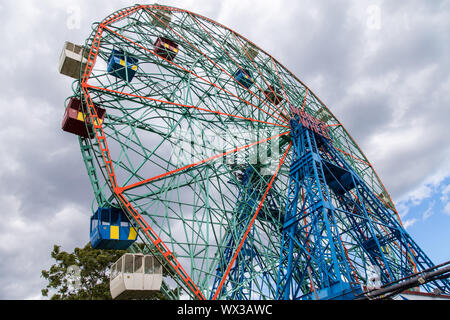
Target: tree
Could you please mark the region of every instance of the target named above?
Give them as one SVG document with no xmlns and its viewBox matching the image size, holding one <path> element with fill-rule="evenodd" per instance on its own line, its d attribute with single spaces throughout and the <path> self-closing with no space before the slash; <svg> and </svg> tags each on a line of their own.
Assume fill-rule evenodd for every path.
<svg viewBox="0 0 450 320">
<path fill-rule="evenodd" d="M 75 248 L 72 253 L 62 251 L 60 246 L 54 245 L 51 256 L 56 262 L 47 270 L 42 270 L 41 276 L 48 281 L 47 287 L 41 290 L 43 296 L 48 297 L 50 290 L 56 290 L 56 293 L 51 296 L 51 300 L 108 300 L 112 299 L 109 288 L 109 267 L 119 259 L 127 251 L 121 250 L 104 250 L 92 249 L 90 242 L 83 248 Z M 157 291 L 153 299 L 165 299 L 165 295 Z"/>
</svg>

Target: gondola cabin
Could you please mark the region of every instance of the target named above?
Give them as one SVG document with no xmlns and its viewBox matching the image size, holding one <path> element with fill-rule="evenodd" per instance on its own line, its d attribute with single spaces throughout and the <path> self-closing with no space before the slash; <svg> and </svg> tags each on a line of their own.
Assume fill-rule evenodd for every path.
<svg viewBox="0 0 450 320">
<path fill-rule="evenodd" d="M 252 60 L 253 60 L 258 56 L 259 52 L 259 50 L 253 45 L 249 42 L 246 42 L 245 46 L 242 49 L 242 53 L 245 57 L 246 56 Z"/>
<path fill-rule="evenodd" d="M 166 28 L 169 24 L 171 21 L 172 17 L 172 13 L 173 12 L 160 9 L 162 10 L 155 9 L 153 12 L 153 18 L 152 23 L 156 26 L 163 28 Z"/>
<path fill-rule="evenodd" d="M 90 123 L 90 116 L 85 114 L 82 109 L 81 100 L 75 97 L 71 97 L 67 105 L 63 119 L 62 126 L 63 131 L 64 131 L 86 138 L 94 138 L 94 130 Z M 105 116 L 106 110 L 95 105 L 94 106 L 98 117 L 98 121 L 101 126 Z"/>
<path fill-rule="evenodd" d="M 378 197 L 383 203 L 385 207 L 390 208 L 391 208 L 390 204 L 390 200 L 389 196 L 386 191 L 381 192 L 378 196 Z"/>
<path fill-rule="evenodd" d="M 327 123 L 332 117 L 330 113 L 323 108 L 322 107 L 317 111 L 316 118 L 325 123 Z"/>
<path fill-rule="evenodd" d="M 108 73 L 115 77 L 119 78 L 127 82 L 131 82 L 135 75 L 138 69 L 138 64 L 139 60 L 138 59 L 127 54 L 121 50 L 113 49 L 108 61 L 107 69 Z"/>
<path fill-rule="evenodd" d="M 248 89 L 249 88 L 251 87 L 253 83 L 252 74 L 249 70 L 244 69 L 240 69 L 236 71 L 233 76 L 236 80 L 238 82 Z"/>
<path fill-rule="evenodd" d="M 173 41 L 170 40 L 162 37 L 159 37 L 155 43 L 155 53 L 166 59 L 166 60 L 173 61 L 176 56 L 177 55 L 179 50 L 178 48 L 178 44 Z"/>
<path fill-rule="evenodd" d="M 110 291 L 113 299 L 140 299 L 151 298 L 154 293 L 160 291 L 162 283 L 163 274 L 161 265 L 155 257 L 151 255 L 135 254 L 129 254 L 127 253 L 121 257 L 118 261 L 113 264 L 111 268 L 110 279 Z"/>
<path fill-rule="evenodd" d="M 97 249 L 101 249 L 124 250 L 131 246 L 137 239 L 137 231 L 131 224 L 124 212 L 120 208 L 108 207 L 104 208 L 100 207 L 91 218 L 90 229 L 90 237 L 92 248 Z"/>
<path fill-rule="evenodd" d="M 65 42 L 60 58 L 59 71 L 62 74 L 70 77 L 76 79 L 80 79 L 86 67 L 88 59 L 89 53 L 90 52 L 83 47 L 69 42 Z"/>
<path fill-rule="evenodd" d="M 280 96 L 280 91 L 269 85 L 267 89 L 264 92 L 265 95 L 269 101 L 276 105 L 277 105 L 282 102 L 283 99 L 281 95 Z"/>
<path fill-rule="evenodd" d="M 327 184 L 334 192 L 337 196 L 341 196 L 355 188 L 359 184 L 359 180 L 355 178 L 351 171 L 347 170 L 347 169 L 334 164 L 328 161 L 323 160 L 323 170 L 325 178 Z"/>
</svg>

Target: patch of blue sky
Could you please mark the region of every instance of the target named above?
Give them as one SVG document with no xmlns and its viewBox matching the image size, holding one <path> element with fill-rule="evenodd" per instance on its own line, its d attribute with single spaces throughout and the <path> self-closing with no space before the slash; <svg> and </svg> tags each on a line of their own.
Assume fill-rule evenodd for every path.
<svg viewBox="0 0 450 320">
<path fill-rule="evenodd" d="M 407 231 L 435 264 L 439 264 L 450 260 L 450 176 L 437 183 L 424 185 L 421 189 L 425 194 L 422 196 L 416 192 L 398 202 L 397 207 L 403 223 Z"/>
</svg>

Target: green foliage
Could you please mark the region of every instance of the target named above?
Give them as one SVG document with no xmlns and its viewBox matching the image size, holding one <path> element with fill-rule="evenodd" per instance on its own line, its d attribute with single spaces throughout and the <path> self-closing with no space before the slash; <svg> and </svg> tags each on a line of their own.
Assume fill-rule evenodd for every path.
<svg viewBox="0 0 450 320">
<path fill-rule="evenodd" d="M 57 262 L 47 270 L 42 270 L 41 276 L 48 281 L 47 287 L 42 290 L 42 295 L 48 297 L 50 290 L 56 290 L 56 293 L 51 296 L 51 300 L 91 300 L 96 299 L 103 300 L 107 300 L 111 299 L 109 288 L 109 267 L 123 255 L 127 251 L 119 250 L 95 250 L 89 243 L 83 248 L 75 248 L 72 253 L 62 251 L 60 246 L 54 245 L 51 257 Z"/>
</svg>

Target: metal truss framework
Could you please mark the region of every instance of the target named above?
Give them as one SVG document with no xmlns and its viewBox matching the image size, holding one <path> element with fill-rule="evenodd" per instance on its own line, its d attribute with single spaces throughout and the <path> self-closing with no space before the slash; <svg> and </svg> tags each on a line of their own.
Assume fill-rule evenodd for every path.
<svg viewBox="0 0 450 320">
<path fill-rule="evenodd" d="M 368 263 L 383 267 L 383 279 L 390 280 L 399 274 L 431 263 L 403 230 L 396 210 L 386 190 L 367 159 L 342 125 L 312 91 L 274 58 L 241 35 L 210 19 L 182 9 L 157 5 L 137 5 L 118 11 L 95 25 L 84 46 L 89 50 L 88 63 L 74 86 L 74 95 L 81 98 L 86 115 L 85 121 L 91 123 L 95 134 L 93 139 L 80 139 L 80 147 L 95 195 L 93 206 L 121 206 L 139 232 L 141 239 L 170 272 L 172 279 L 193 299 L 259 299 L 296 298 L 344 279 L 352 285 L 363 282 Z M 358 183 L 353 194 L 345 193 L 336 198 L 329 194 L 322 198 L 340 202 L 331 211 L 323 199 L 321 215 L 313 215 L 313 203 L 321 197 L 317 193 L 325 180 L 306 180 L 305 168 L 294 170 L 302 138 L 292 139 L 290 105 L 303 106 L 301 110 L 325 122 L 332 138 L 316 148 L 327 148 L 329 153 L 324 158 L 352 173 L 352 178 Z M 138 69 L 132 82 L 108 74 L 106 64 L 114 49 L 120 49 L 138 61 Z M 272 174 L 263 173 L 266 163 L 248 161 L 248 156 L 276 141 L 281 148 Z M 153 47 L 160 36 L 177 44 L 179 52 L 173 60 L 158 54 Z M 251 82 L 242 83 L 235 75 L 241 71 L 247 74 L 252 71 Z M 106 109 L 105 120 L 100 123 L 94 104 Z M 194 149 L 193 156 L 179 147 L 187 141 Z M 305 200 L 296 212 L 293 205 L 300 193 Z M 223 148 L 217 148 L 216 138 L 226 136 Z M 171 13 L 170 22 L 161 18 L 160 12 Z M 172 156 L 175 149 L 181 150 L 177 157 Z M 387 254 L 380 252 L 381 247 L 391 251 Z M 249 131 L 257 138 L 248 140 Z M 167 286 L 164 291 L 173 299 Z M 293 261 L 298 262 L 300 267 L 293 267 Z"/>
<path fill-rule="evenodd" d="M 353 299 L 359 296 L 367 281 L 367 263 L 379 270 L 382 283 L 390 283 L 414 274 L 419 270 L 425 270 L 435 266 L 394 217 L 392 210 L 382 203 L 367 185 L 334 147 L 329 139 L 302 124 L 297 115 L 291 122 L 291 135 L 294 147 L 290 176 L 282 245 L 277 286 L 277 299 Z M 424 288 L 430 293 L 435 287 L 444 292 L 448 292 L 450 285 L 447 280 L 428 282 Z"/>
</svg>

